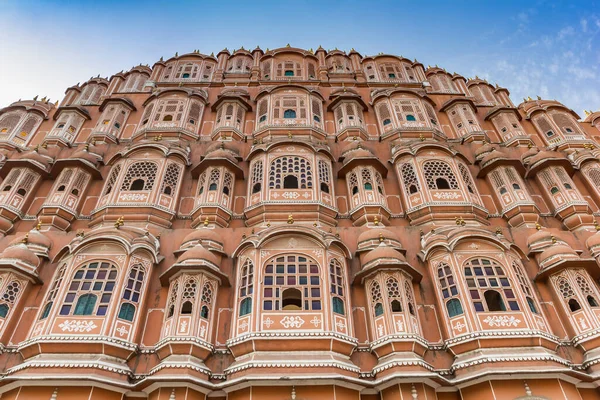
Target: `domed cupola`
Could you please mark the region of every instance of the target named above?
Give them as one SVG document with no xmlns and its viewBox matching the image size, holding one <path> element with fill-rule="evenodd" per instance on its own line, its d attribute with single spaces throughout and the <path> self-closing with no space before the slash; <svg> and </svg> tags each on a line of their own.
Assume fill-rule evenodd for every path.
<svg viewBox="0 0 600 400">
<path fill-rule="evenodd" d="M 223 239 L 215 230 L 204 228 L 202 229 L 196 229 L 185 237 L 179 249 L 174 251 L 174 254 L 180 254 L 195 246 L 200 245 L 209 250 L 224 255 L 224 250 Z"/>
<path fill-rule="evenodd" d="M 359 235 L 357 242 L 357 253 L 360 254 L 374 249 L 384 242 L 388 246 L 404 254 L 406 251 L 403 247 L 396 233 L 384 228 L 375 228 L 373 229 L 367 229 Z"/>
<path fill-rule="evenodd" d="M 41 265 L 40 260 L 36 254 L 28 246 L 28 235 L 23 236 L 20 241 L 7 247 L 0 255 L 0 271 L 6 270 L 12 272 L 18 276 L 34 283 L 41 283 L 38 273 L 38 267 Z"/>
<path fill-rule="evenodd" d="M 600 226 L 596 224 L 596 233 L 590 236 L 586 241 L 586 246 L 589 250 L 592 256 L 599 260 L 600 260 Z"/>
</svg>

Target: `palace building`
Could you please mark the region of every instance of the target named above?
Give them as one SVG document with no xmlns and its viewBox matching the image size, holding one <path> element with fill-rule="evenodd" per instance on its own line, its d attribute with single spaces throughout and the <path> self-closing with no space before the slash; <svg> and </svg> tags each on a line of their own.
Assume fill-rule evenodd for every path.
<svg viewBox="0 0 600 400">
<path fill-rule="evenodd" d="M 69 87 L 60 103 L 46 99 L 18 100 L 0 111 L 0 400 L 481 400 L 599 400 L 600 388 L 600 110 L 581 116 L 556 100 L 533 98 L 514 104 L 507 88 L 393 55 L 292 48 L 223 51 L 208 56 L 195 51 Z"/>
</svg>

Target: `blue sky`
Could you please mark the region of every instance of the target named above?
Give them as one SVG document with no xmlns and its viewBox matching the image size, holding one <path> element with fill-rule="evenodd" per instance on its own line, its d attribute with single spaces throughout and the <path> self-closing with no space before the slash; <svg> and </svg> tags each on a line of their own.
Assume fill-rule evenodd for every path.
<svg viewBox="0 0 600 400">
<path fill-rule="evenodd" d="M 384 52 L 417 59 L 426 65 L 437 65 L 468 77 L 479 76 L 509 88 L 513 101 L 518 104 L 523 97 L 536 95 L 561 101 L 582 115 L 584 109 L 600 110 L 600 0 L 563 2 L 543 1 L 504 1 L 496 3 L 481 1 L 426 2 L 410 1 L 341 1 L 329 3 L 325 1 L 183 1 L 55 1 L 0 0 L 0 18 L 3 22 L 0 31 L 0 108 L 20 98 L 31 98 L 37 94 L 60 100 L 67 87 L 97 75 L 108 76 L 141 63 L 151 65 L 160 58 L 197 49 L 206 54 L 226 48 L 282 47 L 289 43 L 295 47 L 351 50 L 352 46 L 363 55 Z"/>
</svg>

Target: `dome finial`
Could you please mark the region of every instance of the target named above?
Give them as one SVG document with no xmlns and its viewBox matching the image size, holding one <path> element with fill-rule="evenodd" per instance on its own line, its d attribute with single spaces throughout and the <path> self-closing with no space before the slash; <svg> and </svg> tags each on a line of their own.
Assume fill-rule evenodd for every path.
<svg viewBox="0 0 600 400">
<path fill-rule="evenodd" d="M 294 223 L 294 219 L 292 214 L 289 214 L 288 217 L 287 222 L 288 224 L 292 224 Z"/>
</svg>

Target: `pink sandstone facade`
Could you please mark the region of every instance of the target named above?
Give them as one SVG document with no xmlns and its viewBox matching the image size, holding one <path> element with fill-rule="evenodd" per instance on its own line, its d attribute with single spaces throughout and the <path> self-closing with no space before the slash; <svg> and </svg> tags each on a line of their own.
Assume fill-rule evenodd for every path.
<svg viewBox="0 0 600 400">
<path fill-rule="evenodd" d="M 587 113 L 585 120 L 556 100 L 528 99 L 515 106 L 505 88 L 392 55 L 362 56 L 357 52 L 289 48 L 224 51 L 208 57 L 196 51 L 87 82 L 70 87 L 60 104 L 37 98 L 14 103 L 0 110 L 0 399 L 303 400 L 357 400 L 600 399 L 600 151 L 600 112 Z"/>
</svg>

